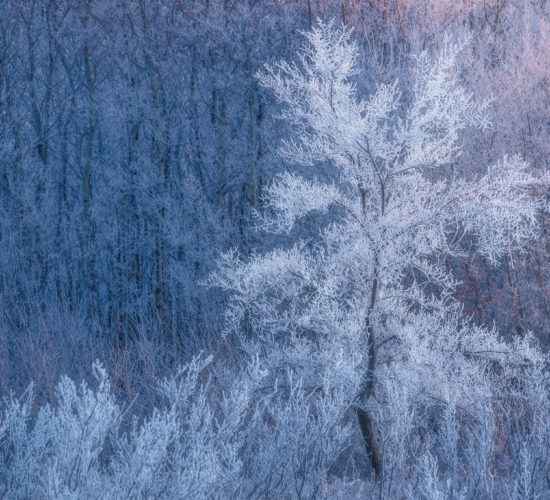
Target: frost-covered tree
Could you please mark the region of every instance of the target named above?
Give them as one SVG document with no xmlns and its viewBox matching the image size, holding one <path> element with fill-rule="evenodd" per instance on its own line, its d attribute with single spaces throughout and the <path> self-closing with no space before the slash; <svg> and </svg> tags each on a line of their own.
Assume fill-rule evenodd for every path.
<svg viewBox="0 0 550 500">
<path fill-rule="evenodd" d="M 548 180 L 532 177 L 520 156 L 505 156 L 494 165 L 480 166 L 477 178 L 467 178 L 453 167 L 461 152 L 461 136 L 468 127 L 489 128 L 485 103 L 477 103 L 462 85 L 455 69 L 466 44 L 447 39 L 435 58 L 424 52 L 415 57 L 413 87 L 400 93 L 398 83 L 380 85 L 367 100 L 357 94 L 357 48 L 348 30 L 321 23 L 308 33 L 296 63 L 280 62 L 257 75 L 262 86 L 272 90 L 284 107 L 280 116 L 294 126 L 294 135 L 282 145 L 281 154 L 290 167 L 270 186 L 265 197 L 266 212 L 259 216 L 260 228 L 286 236 L 288 245 L 243 261 L 235 252 L 224 255 L 211 282 L 232 293 L 226 316 L 227 331 L 237 334 L 245 351 L 260 354 L 273 375 L 290 368 L 314 388 L 327 370 L 347 388 L 350 403 L 356 404 L 361 433 L 376 476 L 381 477 L 384 467 L 380 428 L 389 387 L 402 386 L 418 407 L 447 404 L 475 413 L 474 402 L 492 393 L 497 384 L 494 368 L 498 366 L 499 391 L 514 389 L 508 382 L 526 362 L 537 364 L 543 359 L 528 339 L 511 345 L 501 341 L 496 331 L 475 326 L 462 312 L 452 293 L 456 284 L 442 257 L 465 253 L 461 241 L 475 242 L 478 251 L 492 262 L 533 238 L 537 231 L 537 214 L 544 204 L 530 195 L 530 187 Z"/>
</svg>

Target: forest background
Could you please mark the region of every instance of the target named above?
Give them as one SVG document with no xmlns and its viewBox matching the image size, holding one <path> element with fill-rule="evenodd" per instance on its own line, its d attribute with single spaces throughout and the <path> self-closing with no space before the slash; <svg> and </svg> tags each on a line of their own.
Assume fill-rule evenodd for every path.
<svg viewBox="0 0 550 500">
<path fill-rule="evenodd" d="M 457 166 L 477 175 L 476 165 L 484 165 L 507 153 L 521 153 L 534 173 L 546 170 L 550 145 L 550 5 L 543 0 L 383 1 L 350 0 L 264 1 L 67 1 L 29 0 L 0 2 L 0 176 L 0 388 L 20 392 L 33 380 L 41 400 L 52 402 L 55 383 L 61 373 L 86 378 L 95 358 L 104 362 L 115 388 L 129 400 L 149 389 L 152 378 L 199 351 L 232 351 L 227 339 L 220 336 L 226 297 L 218 290 L 199 285 L 215 268 L 219 253 L 235 247 L 246 257 L 253 249 L 269 248 L 274 242 L 255 231 L 252 210 L 261 209 L 262 194 L 282 165 L 276 148 L 289 133 L 288 125 L 272 117 L 279 112 L 275 101 L 253 76 L 264 64 L 292 56 L 303 40 L 298 30 L 309 29 L 317 19 L 334 20 L 353 29 L 360 51 L 360 95 L 368 95 L 380 84 L 398 80 L 404 88 L 411 79 L 411 54 L 439 47 L 446 33 L 471 37 L 471 49 L 459 70 L 478 100 L 490 98 L 491 129 L 464 131 L 466 148 Z M 542 238 L 527 249 L 506 256 L 499 267 L 492 266 L 473 249 L 463 258 L 449 258 L 446 265 L 461 283 L 458 290 L 465 312 L 481 325 L 494 325 L 509 339 L 531 331 L 547 347 L 550 313 L 547 217 L 541 216 Z"/>
</svg>

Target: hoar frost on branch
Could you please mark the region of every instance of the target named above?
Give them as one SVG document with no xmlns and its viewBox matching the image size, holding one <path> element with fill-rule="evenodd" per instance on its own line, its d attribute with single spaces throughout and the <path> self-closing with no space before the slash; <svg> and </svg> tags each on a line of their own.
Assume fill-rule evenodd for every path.
<svg viewBox="0 0 550 500">
<path fill-rule="evenodd" d="M 425 52 L 416 57 L 416 81 L 406 99 L 399 91 L 398 83 L 380 85 L 369 99 L 361 99 L 356 89 L 358 50 L 348 30 L 321 23 L 305 35 L 307 40 L 295 63 L 280 62 L 257 75 L 261 84 L 272 91 L 284 107 L 280 116 L 294 126 L 295 136 L 282 145 L 282 157 L 295 168 L 272 185 L 265 196 L 266 213 L 259 218 L 260 226 L 269 231 L 299 235 L 300 224 L 319 227 L 315 237 L 243 261 L 234 252 L 223 256 L 210 282 L 232 293 L 226 315 L 227 331 L 239 335 L 243 349 L 261 356 L 264 365 L 275 375 L 291 368 L 313 388 L 328 372 L 346 389 L 350 403 L 356 405 L 362 436 L 377 478 L 383 474 L 384 459 L 372 408 L 384 408 L 388 386 L 403 386 L 418 406 L 447 403 L 474 413 L 473 400 L 494 391 L 513 390 L 509 381 L 527 364 L 539 366 L 545 360 L 528 337 L 512 344 L 503 342 L 496 331 L 473 325 L 453 298 L 455 283 L 440 257 L 460 254 L 464 235 L 474 239 L 478 251 L 495 263 L 508 252 L 518 248 L 537 235 L 537 215 L 544 205 L 529 192 L 533 186 L 547 184 L 549 177 L 535 178 L 529 173 L 528 165 L 517 156 L 505 156 L 476 179 L 450 173 L 449 167 L 461 154 L 460 136 L 467 127 L 489 128 L 485 104 L 478 104 L 460 83 L 456 69 L 466 44 L 447 39 L 434 59 Z M 491 368 L 500 365 L 498 384 Z"/>
</svg>

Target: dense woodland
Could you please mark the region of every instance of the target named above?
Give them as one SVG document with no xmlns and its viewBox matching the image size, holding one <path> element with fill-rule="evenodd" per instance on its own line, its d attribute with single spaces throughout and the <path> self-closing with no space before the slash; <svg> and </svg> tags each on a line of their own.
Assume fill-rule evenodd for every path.
<svg viewBox="0 0 550 500">
<path fill-rule="evenodd" d="M 548 222 L 550 137 L 550 4 L 545 0 L 0 0 L 0 395 L 0 498 L 547 498 L 550 494 L 550 336 L 550 226 Z"/>
</svg>

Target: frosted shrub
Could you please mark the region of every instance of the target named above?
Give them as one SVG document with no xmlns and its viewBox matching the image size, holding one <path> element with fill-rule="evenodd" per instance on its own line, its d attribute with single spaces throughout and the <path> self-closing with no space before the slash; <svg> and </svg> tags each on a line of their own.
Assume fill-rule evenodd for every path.
<svg viewBox="0 0 550 500">
<path fill-rule="evenodd" d="M 48 436 L 45 432 L 43 420 L 35 424 L 33 429 L 29 432 L 33 398 L 31 386 L 22 397 L 17 399 L 12 395 L 5 399 L 0 417 L 0 498 L 29 498 L 39 494 L 41 485 L 38 480 L 41 476 L 41 468 L 49 447 L 47 443 Z"/>
<path fill-rule="evenodd" d="M 321 494 L 332 474 L 332 467 L 350 445 L 350 427 L 343 418 L 349 406 L 349 393 L 326 377 L 321 387 L 305 390 L 301 381 L 288 374 L 288 378 L 270 386 L 263 382 L 265 375 L 257 362 L 251 363 L 225 387 L 213 388 L 205 373 L 212 361 L 211 357 L 198 356 L 172 376 L 158 382 L 158 389 L 167 404 L 152 410 L 150 416 L 140 421 L 129 417 L 113 398 L 105 369 L 97 363 L 93 368 L 97 384 L 94 390 L 84 382 L 78 385 L 64 376 L 57 385 L 55 405 L 40 408 L 36 419 L 32 419 L 32 388 L 20 398 L 11 397 L 5 400 L 0 422 L 0 493 L 5 498 L 114 498 L 225 498 L 232 495 L 258 497 L 284 496 L 307 498 Z"/>
<path fill-rule="evenodd" d="M 132 420 L 126 432 L 121 424 L 124 413 L 113 399 L 105 370 L 99 364 L 93 365 L 97 386 L 94 390 L 84 383 L 79 386 L 65 376 L 57 385 L 55 406 L 41 408 L 36 419 L 31 423 L 32 389 L 20 399 L 12 397 L 5 400 L 0 422 L 1 455 L 0 470 L 0 493 L 7 498 L 207 498 L 226 487 L 228 482 L 238 477 L 241 465 L 237 454 L 242 438 L 241 432 L 243 414 L 248 405 L 249 378 L 239 379 L 220 403 L 216 417 L 206 398 L 207 384 L 199 383 L 198 377 L 212 359 L 198 357 L 181 369 L 177 376 L 160 382 L 159 389 L 168 402 L 165 408 L 154 408 L 150 416 L 142 421 Z"/>
<path fill-rule="evenodd" d="M 313 390 L 305 388 L 302 380 L 296 378 L 289 372 L 286 377 L 276 383 L 267 397 L 260 399 L 254 418 L 248 426 L 250 434 L 244 447 L 246 486 L 243 492 L 254 497 L 269 498 L 287 497 L 296 498 L 311 498 L 323 495 L 328 480 L 334 472 L 333 467 L 350 446 L 351 428 L 344 418 L 350 404 L 349 393 L 344 387 L 334 384 L 327 375 L 323 380 L 323 385 Z"/>
<path fill-rule="evenodd" d="M 92 369 L 97 382 L 97 390 L 93 390 L 84 382 L 78 388 L 73 381 L 64 376 L 58 384 L 56 392 L 57 403 L 54 408 L 46 407 L 41 409 L 37 422 L 37 427 L 43 426 L 42 432 L 48 436 L 50 452 L 45 464 L 47 469 L 47 483 L 45 487 L 48 498 L 78 498 L 98 488 L 101 483 L 99 456 L 105 445 L 109 433 L 116 433 L 119 421 L 120 411 L 111 394 L 106 372 L 98 363 Z"/>
</svg>

